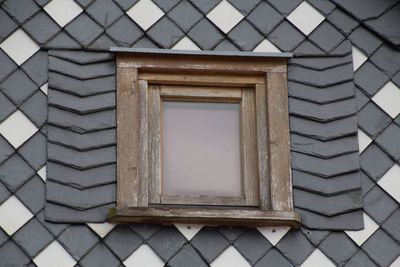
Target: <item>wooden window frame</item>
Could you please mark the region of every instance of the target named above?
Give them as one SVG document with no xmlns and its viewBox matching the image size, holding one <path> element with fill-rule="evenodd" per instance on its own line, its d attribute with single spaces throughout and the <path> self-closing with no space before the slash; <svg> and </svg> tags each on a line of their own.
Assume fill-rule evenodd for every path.
<svg viewBox="0 0 400 267">
<path fill-rule="evenodd" d="M 268 226 L 277 225 L 285 225 L 296 227 L 300 226 L 300 217 L 293 209 L 289 132 L 287 78 L 287 58 L 281 55 L 240 53 L 236 54 L 221 54 L 212 52 L 196 53 L 177 52 L 172 50 L 135 50 L 116 51 L 117 80 L 117 206 L 109 211 L 109 221 L 116 223 L 198 223 L 210 225 Z M 161 179 L 161 124 L 160 120 L 161 104 L 162 99 L 177 101 L 195 101 L 235 103 L 241 102 L 241 136 L 242 176 L 244 180 L 244 198 L 222 197 L 202 197 L 162 196 L 160 183 Z M 189 85 L 192 89 L 184 88 Z"/>
</svg>

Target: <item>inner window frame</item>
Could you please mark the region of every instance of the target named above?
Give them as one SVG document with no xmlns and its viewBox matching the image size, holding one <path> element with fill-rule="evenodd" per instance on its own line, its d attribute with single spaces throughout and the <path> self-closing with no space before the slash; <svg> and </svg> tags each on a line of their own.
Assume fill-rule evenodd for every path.
<svg viewBox="0 0 400 267">
<path fill-rule="evenodd" d="M 295 227 L 300 226 L 300 217 L 294 210 L 293 204 L 290 159 L 287 80 L 287 53 L 274 54 L 264 53 L 247 53 L 227 54 L 215 52 L 192 53 L 169 50 L 148 50 L 134 49 L 116 51 L 117 79 L 117 206 L 109 211 L 109 221 L 117 223 L 129 222 L 160 223 L 194 223 L 226 225 L 264 226 L 273 225 L 287 225 Z M 221 98 L 227 101 L 237 101 L 237 99 L 198 91 L 197 95 L 161 94 L 161 85 L 195 86 L 204 88 L 217 87 L 237 88 L 243 91 L 242 96 L 246 103 L 245 111 L 255 115 L 247 122 L 252 128 L 252 138 L 246 138 L 253 142 L 242 160 L 242 168 L 246 168 L 257 178 L 245 180 L 257 185 L 244 194 L 248 197 L 244 202 L 231 203 L 232 199 L 208 200 L 194 202 L 190 199 L 180 198 L 159 199 L 161 173 L 160 134 L 160 109 L 162 98 L 169 99 L 204 101 L 216 101 Z"/>
</svg>

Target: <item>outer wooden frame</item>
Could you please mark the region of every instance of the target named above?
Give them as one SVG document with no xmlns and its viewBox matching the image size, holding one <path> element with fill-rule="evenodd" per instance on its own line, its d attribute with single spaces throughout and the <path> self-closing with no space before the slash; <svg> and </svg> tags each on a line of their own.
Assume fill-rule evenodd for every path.
<svg viewBox="0 0 400 267">
<path fill-rule="evenodd" d="M 281 225 L 300 226 L 300 218 L 293 208 L 290 157 L 286 58 L 274 57 L 270 58 L 249 56 L 245 57 L 206 55 L 166 54 L 162 56 L 145 52 L 117 53 L 117 207 L 110 210 L 109 218 L 110 222 L 149 222 L 166 223 L 181 222 L 211 224 L 255 226 Z M 161 89 L 153 88 L 158 84 L 172 84 L 239 87 L 254 89 L 245 92 L 243 96 L 255 91 L 256 98 L 244 97 L 242 101 L 256 101 L 248 107 L 254 107 L 257 111 L 254 119 L 257 126 L 255 133 L 249 133 L 258 140 L 253 155 L 253 159 L 244 164 L 257 164 L 256 168 L 248 166 L 257 173 L 259 184 L 259 208 L 240 208 L 184 207 L 165 205 L 148 205 L 161 200 L 154 200 L 149 191 L 158 186 L 151 177 L 160 175 L 160 168 L 154 164 L 149 165 L 149 161 L 161 163 L 160 156 L 153 147 L 160 143 L 159 137 L 148 133 L 160 131 L 149 116 L 149 106 L 157 109 L 157 105 L 147 104 L 160 101 L 152 91 Z"/>
</svg>

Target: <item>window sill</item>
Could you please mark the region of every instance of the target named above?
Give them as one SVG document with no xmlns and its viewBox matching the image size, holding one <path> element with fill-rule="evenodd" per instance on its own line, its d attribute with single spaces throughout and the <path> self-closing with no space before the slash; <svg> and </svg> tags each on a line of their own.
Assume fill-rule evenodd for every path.
<svg viewBox="0 0 400 267">
<path fill-rule="evenodd" d="M 114 223 L 158 223 L 162 224 L 183 223 L 187 223 L 211 225 L 238 226 L 252 227 L 273 226 L 289 226 L 295 228 L 299 228 L 301 224 L 301 219 L 299 214 L 295 212 L 272 211 L 268 211 L 245 209 L 225 209 L 209 208 L 205 209 L 204 207 L 199 208 L 187 207 L 182 208 L 172 207 L 148 207 L 122 208 L 116 207 L 109 210 L 109 222 Z"/>
</svg>

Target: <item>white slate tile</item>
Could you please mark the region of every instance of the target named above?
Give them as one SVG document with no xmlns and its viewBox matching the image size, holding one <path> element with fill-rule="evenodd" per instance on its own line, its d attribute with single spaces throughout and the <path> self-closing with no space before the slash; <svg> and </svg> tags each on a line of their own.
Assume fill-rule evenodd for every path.
<svg viewBox="0 0 400 267">
<path fill-rule="evenodd" d="M 400 166 L 396 164 L 388 171 L 384 174 L 384 175 L 378 182 L 379 185 L 399 203 L 400 203 Z"/>
<path fill-rule="evenodd" d="M 172 49 L 179 50 L 201 50 L 191 39 L 185 36 L 172 47 Z"/>
<path fill-rule="evenodd" d="M 242 20 L 244 16 L 232 5 L 227 1 L 223 0 L 207 14 L 207 17 L 219 28 L 225 33 L 227 33 Z"/>
<path fill-rule="evenodd" d="M 61 246 L 59 242 L 55 240 L 36 256 L 33 261 L 39 267 L 55 267 L 53 266 L 62 267 L 73 267 L 76 263 L 76 262 L 68 252 Z"/>
<path fill-rule="evenodd" d="M 265 39 L 259 43 L 255 48 L 253 51 L 254 52 L 272 52 L 276 53 L 277 52 L 281 52 L 277 47 L 268 40 L 266 39 Z"/>
<path fill-rule="evenodd" d="M 366 134 L 362 131 L 362 130 L 358 129 L 358 134 L 359 152 L 360 154 L 364 151 L 373 140 Z"/>
<path fill-rule="evenodd" d="M 164 12 L 155 4 L 150 0 L 140 0 L 126 12 L 128 16 L 132 18 L 142 29 L 146 31 L 148 29 L 164 15 Z"/>
<path fill-rule="evenodd" d="M 8 235 L 12 235 L 33 217 L 33 214 L 14 196 L 12 196 L 0 205 L 0 226 Z"/>
<path fill-rule="evenodd" d="M 259 227 L 257 228 L 260 232 L 271 244 L 275 246 L 286 234 L 290 229 L 290 227 L 285 227 L 281 226 L 283 227 Z"/>
<path fill-rule="evenodd" d="M 144 244 L 145 245 L 142 245 L 137 249 L 123 262 L 126 267 L 147 266 L 156 267 L 160 267 L 164 266 L 164 262 L 161 259 L 148 245 Z"/>
<path fill-rule="evenodd" d="M 334 267 L 336 266 L 333 262 L 329 260 L 329 258 L 318 249 L 316 249 L 303 263 L 301 266 L 302 267 L 316 267 L 320 266 L 327 267 Z"/>
<path fill-rule="evenodd" d="M 102 238 L 104 238 L 115 226 L 115 224 L 111 224 L 111 223 L 106 222 L 104 223 L 88 223 L 87 225 Z"/>
<path fill-rule="evenodd" d="M 305 1 L 304 1 L 292 11 L 287 18 L 290 22 L 306 35 L 308 35 L 326 18 L 320 13 L 315 8 Z"/>
<path fill-rule="evenodd" d="M 250 265 L 246 259 L 232 246 L 230 246 L 213 261 L 210 265 L 212 267 L 233 267 L 231 266 L 240 267 L 250 267 Z"/>
<path fill-rule="evenodd" d="M 45 164 L 42 168 L 37 171 L 37 173 L 41 179 L 45 182 L 46 182 L 47 176 L 46 166 Z"/>
<path fill-rule="evenodd" d="M 186 239 L 190 241 L 201 229 L 203 227 L 202 225 L 190 224 L 183 224 L 175 223 L 174 225 L 186 238 Z"/>
<path fill-rule="evenodd" d="M 83 10 L 75 1 L 71 0 L 53 0 L 44 6 L 44 9 L 49 15 L 51 17 L 58 23 L 60 27 L 63 27 L 71 21 L 80 14 Z"/>
<path fill-rule="evenodd" d="M 378 105 L 387 113 L 393 118 L 396 118 L 399 113 L 400 115 L 400 88 L 396 86 L 393 82 L 390 81 L 384 85 L 372 98 L 374 102 Z"/>
<path fill-rule="evenodd" d="M 23 63 L 39 50 L 40 48 L 22 29 L 18 29 L 0 44 L 0 48 L 13 60 L 19 65 L 23 64 Z"/>
<path fill-rule="evenodd" d="M 353 68 L 354 72 L 360 67 L 364 64 L 363 63 L 369 58 L 366 55 L 357 48 L 353 46 L 352 49 L 352 50 Z"/>
<path fill-rule="evenodd" d="M 16 148 L 17 148 L 33 135 L 38 130 L 36 127 L 21 111 L 17 110 L 12 114 L 4 121 L 0 125 L 0 134 L 5 138 Z"/>
</svg>

